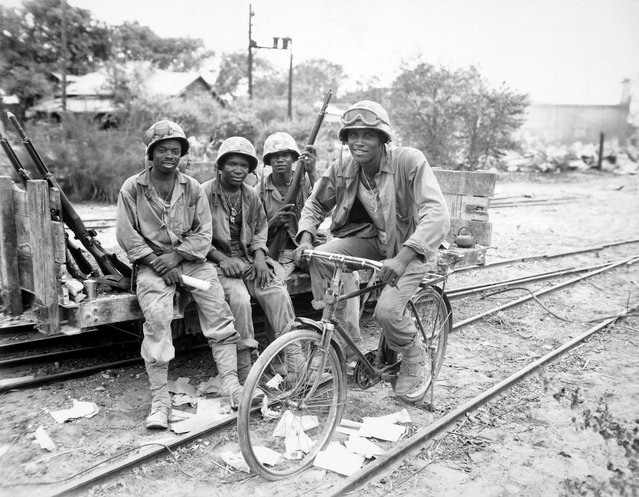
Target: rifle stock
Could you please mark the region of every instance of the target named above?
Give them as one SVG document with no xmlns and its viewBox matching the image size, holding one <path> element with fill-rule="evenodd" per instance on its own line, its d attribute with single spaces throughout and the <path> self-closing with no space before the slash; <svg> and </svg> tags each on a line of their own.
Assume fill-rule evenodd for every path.
<svg viewBox="0 0 639 497">
<path fill-rule="evenodd" d="M 107 252 L 96 238 L 95 230 L 88 230 L 70 202 L 54 175 L 50 172 L 13 113 L 7 112 L 7 117 L 17 131 L 39 174 L 48 181 L 49 185 L 59 189 L 60 193 L 63 215 L 63 220 L 86 249 L 93 256 L 102 272 L 106 275 L 112 275 L 118 277 L 131 278 L 131 268 L 126 264 L 118 259 L 116 255 Z"/>
<path fill-rule="evenodd" d="M 287 241 L 288 229 L 288 225 L 282 225 L 277 228 L 272 236 L 268 247 L 269 255 L 272 259 L 278 260 L 280 254 L 284 249 Z M 284 205 L 293 203 L 297 204 L 297 200 L 301 187 L 302 179 L 305 173 L 305 168 L 298 161 L 289 187 L 284 200 Z M 322 105 L 319 111 L 308 139 L 306 145 L 313 145 L 316 139 L 327 111 L 326 110 L 332 94 L 332 89 L 329 89 L 326 94 Z"/>
</svg>

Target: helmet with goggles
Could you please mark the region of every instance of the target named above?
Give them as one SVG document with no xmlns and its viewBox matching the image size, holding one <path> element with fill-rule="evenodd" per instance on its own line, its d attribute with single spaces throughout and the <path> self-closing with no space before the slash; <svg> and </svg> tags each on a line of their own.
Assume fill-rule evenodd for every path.
<svg viewBox="0 0 639 497">
<path fill-rule="evenodd" d="M 270 165 L 272 155 L 284 152 L 290 152 L 293 156 L 293 160 L 296 161 L 300 155 L 299 149 L 294 139 L 290 134 L 283 132 L 276 132 L 267 137 L 264 143 L 263 156 L 263 161 L 265 165 Z"/>
<path fill-rule="evenodd" d="M 344 112 L 341 118 L 341 126 L 338 133 L 339 138 L 342 142 L 346 142 L 348 136 L 347 131 L 354 129 L 375 129 L 384 136 L 386 142 L 391 141 L 390 132 L 390 122 L 388 114 L 384 108 L 376 102 L 365 100 L 356 103 Z"/>
<path fill-rule="evenodd" d="M 151 160 L 152 156 L 152 152 L 155 145 L 164 140 L 175 139 L 179 141 L 181 146 L 181 156 L 187 155 L 190 145 L 182 128 L 177 124 L 171 121 L 165 120 L 161 121 L 157 122 L 148 128 L 143 135 L 143 141 L 146 146 L 146 157 Z"/>
<path fill-rule="evenodd" d="M 235 136 L 237 137 L 231 137 L 225 140 L 219 148 L 216 163 L 219 170 L 223 164 L 227 155 L 234 154 L 239 154 L 245 156 L 249 161 L 249 172 L 252 172 L 257 166 L 258 161 L 255 149 L 249 140 L 243 137 Z"/>
</svg>

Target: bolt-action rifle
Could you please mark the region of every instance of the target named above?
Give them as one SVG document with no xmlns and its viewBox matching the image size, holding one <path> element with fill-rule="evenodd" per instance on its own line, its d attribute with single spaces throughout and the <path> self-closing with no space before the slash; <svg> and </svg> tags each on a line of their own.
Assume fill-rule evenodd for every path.
<svg viewBox="0 0 639 497">
<path fill-rule="evenodd" d="M 14 114 L 7 112 L 7 117 L 17 131 L 39 174 L 48 181 L 49 185 L 59 189 L 62 207 L 62 217 L 65 224 L 69 227 L 76 237 L 96 261 L 104 276 L 104 282 L 119 288 L 128 289 L 130 285 L 131 267 L 117 258 L 116 254 L 107 252 L 96 238 L 97 232 L 87 229 L 53 174 L 48 169 Z"/>
<path fill-rule="evenodd" d="M 79 247 L 73 244 L 65 232 L 65 240 L 68 254 L 78 266 L 78 270 L 68 263 L 68 268 L 71 275 L 78 279 L 85 279 L 94 272 L 94 268 L 84 255 Z M 5 153 L 13 167 L 25 186 L 27 181 L 34 179 L 30 172 L 24 168 L 8 140 L 0 131 L 0 143 Z M 59 213 L 56 209 L 56 212 L 52 212 L 52 216 L 59 221 Z"/>
<path fill-rule="evenodd" d="M 302 181 L 305 171 L 304 165 L 298 160 L 292 179 L 284 200 L 284 205 L 294 203 L 296 212 L 298 207 L 297 204 Z M 277 260 L 284 249 L 287 241 L 288 233 L 288 225 L 284 224 L 276 228 L 269 242 L 268 251 L 271 258 Z M 326 94 L 321 108 L 318 113 L 313 127 L 307 141 L 306 146 L 313 145 L 316 139 L 323 121 L 329 101 L 332 95 L 332 89 L 329 89 Z"/>
</svg>

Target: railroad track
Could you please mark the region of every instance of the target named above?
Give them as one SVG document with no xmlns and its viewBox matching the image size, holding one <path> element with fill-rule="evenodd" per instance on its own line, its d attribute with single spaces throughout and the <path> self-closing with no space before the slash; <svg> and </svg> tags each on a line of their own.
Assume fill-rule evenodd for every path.
<svg viewBox="0 0 639 497">
<path fill-rule="evenodd" d="M 362 468 L 359 472 L 330 488 L 331 495 L 340 495 L 360 487 L 365 483 L 375 478 L 417 447 L 426 444 L 435 436 L 448 428 L 462 416 L 488 402 L 497 395 L 505 391 L 543 366 L 559 358 L 593 335 L 605 329 L 637 309 L 633 308 L 620 313 L 603 321 L 524 367 L 511 374 L 480 394 L 465 401 L 407 439 L 394 449 Z M 525 283 L 582 274 L 546 288 L 534 291 L 525 297 L 514 299 L 507 303 L 454 323 L 454 332 L 463 328 L 492 314 L 511 308 L 535 298 L 576 284 L 583 280 L 639 261 L 638 257 L 628 257 L 604 263 L 556 271 L 548 271 L 506 281 L 495 281 L 484 284 L 450 289 L 449 293 L 452 299 L 470 297 L 482 292 L 498 290 Z M 234 426 L 235 416 L 231 415 L 202 427 L 199 431 L 175 438 L 169 443 L 142 447 L 135 453 L 124 458 L 119 462 L 81 476 L 61 485 L 57 485 L 52 495 L 61 495 L 93 485 L 105 478 L 115 475 L 164 454 L 169 450 L 177 449 L 203 437 L 227 436 L 229 427 Z"/>
</svg>

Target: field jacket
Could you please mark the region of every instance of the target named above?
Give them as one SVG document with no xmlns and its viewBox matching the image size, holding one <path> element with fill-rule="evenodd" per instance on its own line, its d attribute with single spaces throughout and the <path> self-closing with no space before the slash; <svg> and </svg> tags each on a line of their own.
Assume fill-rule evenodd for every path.
<svg viewBox="0 0 639 497">
<path fill-rule="evenodd" d="M 117 208 L 116 235 L 119 245 L 126 251 L 128 259 L 133 263 L 153 253 L 159 255 L 176 251 L 186 260 L 203 263 L 210 247 L 212 228 L 210 210 L 201 186 L 197 180 L 178 171 L 175 185 L 169 207 L 165 207 L 149 180 L 149 169 L 126 179 L 119 193 Z"/>
<path fill-rule="evenodd" d="M 247 185 L 242 185 L 241 190 L 241 210 L 242 220 L 240 240 L 240 246 L 245 256 L 251 263 L 254 259 L 254 252 L 260 249 L 267 253 L 268 224 L 264 208 L 257 192 Z M 218 178 L 205 182 L 202 186 L 210 207 L 213 227 L 212 242 L 213 246 L 227 256 L 231 256 L 231 241 L 229 223 L 229 208 L 223 194 Z"/>
<path fill-rule="evenodd" d="M 423 153 L 415 148 L 405 147 L 392 148 L 386 144 L 381 161 L 379 174 L 376 179 L 385 222 L 388 258 L 394 257 L 404 245 L 413 249 L 425 263 L 431 259 L 444 239 L 450 227 L 450 217 L 446 203 L 436 178 Z M 374 236 L 364 233 L 369 229 L 364 225 L 349 222 L 349 215 L 355 201 L 360 175 L 360 165 L 349 156 L 348 160 L 339 159 L 330 165 L 316 184 L 302 211 L 297 237 L 298 241 L 303 231 L 307 231 L 315 238 L 317 228 L 333 209 L 330 231 L 333 236 L 342 238 L 350 236 Z"/>
</svg>

